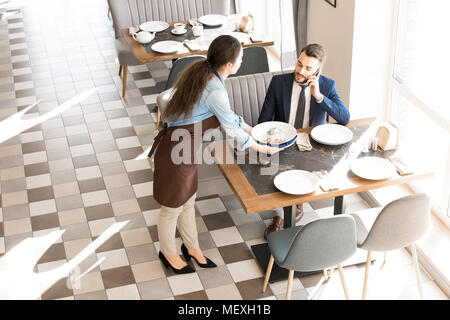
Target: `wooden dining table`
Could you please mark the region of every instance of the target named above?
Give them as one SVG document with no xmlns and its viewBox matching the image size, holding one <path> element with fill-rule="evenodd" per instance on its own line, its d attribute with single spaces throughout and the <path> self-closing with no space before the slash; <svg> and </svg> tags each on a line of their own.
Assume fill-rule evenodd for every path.
<svg viewBox="0 0 450 320">
<path fill-rule="evenodd" d="M 174 22 L 169 22 L 169 28 L 155 34 L 155 38 L 149 43 L 144 45 L 139 43 L 130 36 L 128 29 L 123 29 L 122 32 L 124 38 L 134 54 L 140 63 L 146 63 L 171 60 L 193 55 L 205 55 L 207 52 L 207 47 L 194 51 L 190 50 L 185 44 L 178 52 L 166 54 L 156 52 L 151 49 L 152 45 L 157 42 L 170 40 L 182 43 L 186 40 L 194 40 L 206 43 L 212 41 L 212 38 L 221 34 L 228 34 L 233 30 L 229 28 L 211 27 L 204 26 L 204 35 L 210 34 L 206 37 L 196 37 L 193 35 L 192 28 L 188 21 L 176 21 Z M 245 42 L 241 42 L 242 47 L 260 46 L 267 47 L 274 45 L 274 41 L 270 39 L 267 35 L 262 35 L 262 41 L 254 42 L 249 37 Z M 182 35 L 175 35 L 170 32 L 173 28 L 174 24 L 180 22 L 186 25 L 187 32 Z"/>
<path fill-rule="evenodd" d="M 353 133 L 353 140 L 343 145 L 335 146 L 323 145 L 311 139 L 312 150 L 300 152 L 295 144 L 279 153 L 274 161 L 275 169 L 269 174 L 263 175 L 261 169 L 268 167 L 266 163 L 249 164 L 244 161 L 239 161 L 234 151 L 226 141 L 216 141 L 209 144 L 209 149 L 222 173 L 239 200 L 245 212 L 249 214 L 280 208 L 284 209 L 284 228 L 289 228 L 295 226 L 295 219 L 296 205 L 327 199 L 334 199 L 334 215 L 343 214 L 343 200 L 345 195 L 358 193 L 375 189 L 402 184 L 433 177 L 433 171 L 416 167 L 411 174 L 402 176 L 395 172 L 391 178 L 380 180 L 367 180 L 354 175 L 350 169 L 351 162 L 358 158 L 368 156 L 387 158 L 395 154 L 398 150 L 388 151 L 383 151 L 379 147 L 377 151 L 362 152 L 362 145 L 376 133 L 378 126 L 375 117 L 351 121 L 347 126 Z M 274 187 L 274 179 L 277 174 L 293 169 L 317 172 L 324 170 L 329 173 L 330 177 L 336 184 L 337 189 L 330 191 L 325 191 L 318 185 L 314 192 L 303 195 L 292 195 L 281 192 Z M 271 255 L 267 243 L 251 246 L 261 268 L 265 271 Z M 288 270 L 280 268 L 275 264 L 271 274 L 270 283 L 287 278 Z M 300 132 L 310 134 L 313 127 L 296 130 Z"/>
</svg>

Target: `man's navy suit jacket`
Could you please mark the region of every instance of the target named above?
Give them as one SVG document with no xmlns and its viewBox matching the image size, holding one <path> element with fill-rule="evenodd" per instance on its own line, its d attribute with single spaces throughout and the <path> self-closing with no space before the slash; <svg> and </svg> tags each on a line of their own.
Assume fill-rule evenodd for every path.
<svg viewBox="0 0 450 320">
<path fill-rule="evenodd" d="M 260 115 L 258 119 L 258 123 L 270 121 L 279 121 L 288 123 L 290 114 L 291 100 L 294 78 L 294 73 L 291 73 L 274 76 L 271 80 Z M 311 94 L 310 111 L 310 115 L 309 126 L 316 126 L 327 123 L 327 113 L 340 124 L 345 125 L 350 121 L 350 116 L 349 112 L 344 105 L 336 91 L 335 85 L 335 81 L 320 74 L 319 81 L 320 91 L 324 97 L 323 103 L 317 103 L 317 101 Z"/>
</svg>

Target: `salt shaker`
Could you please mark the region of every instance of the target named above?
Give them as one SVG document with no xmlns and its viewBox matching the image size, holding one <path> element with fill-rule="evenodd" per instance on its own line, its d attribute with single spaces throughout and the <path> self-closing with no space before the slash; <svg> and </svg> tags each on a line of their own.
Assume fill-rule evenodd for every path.
<svg viewBox="0 0 450 320">
<path fill-rule="evenodd" d="M 362 146 L 362 150 L 360 150 L 364 153 L 368 153 L 370 148 L 371 148 L 371 141 L 370 139 L 365 141 L 364 142 Z"/>
<path fill-rule="evenodd" d="M 378 149 L 378 137 L 372 137 L 371 142 L 371 148 L 373 151 L 377 151 Z"/>
</svg>

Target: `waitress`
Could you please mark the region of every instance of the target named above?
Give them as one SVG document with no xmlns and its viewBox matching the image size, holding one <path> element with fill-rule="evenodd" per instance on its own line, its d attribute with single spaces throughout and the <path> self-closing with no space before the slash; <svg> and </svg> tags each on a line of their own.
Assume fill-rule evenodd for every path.
<svg viewBox="0 0 450 320">
<path fill-rule="evenodd" d="M 243 121 L 242 117 L 236 115 L 231 109 L 224 81 L 228 76 L 237 72 L 241 64 L 243 51 L 239 41 L 233 37 L 226 34 L 215 39 L 211 44 L 208 50 L 207 59 L 193 63 L 182 73 L 174 86 L 173 93 L 162 115 L 164 127 L 157 136 L 150 152 L 149 157 L 155 152 L 154 165 L 153 196 L 161 206 L 160 216 L 157 226 L 160 243 L 159 257 L 165 266 L 178 274 L 191 273 L 196 271 L 177 254 L 175 237 L 177 225 L 183 240 L 181 248 L 183 255 L 188 262 L 193 258 L 201 268 L 214 268 L 216 264 L 204 256 L 199 246 L 194 207 L 198 183 L 197 168 L 195 161 L 195 155 L 201 146 L 203 135 L 207 130 L 222 127 L 228 135 L 235 139 L 240 150 L 251 148 L 259 152 L 270 154 L 277 153 L 279 149 L 257 144 L 250 135 L 252 128 Z M 191 148 L 183 148 L 182 152 L 190 152 L 190 154 L 179 154 L 173 151 L 178 150 L 180 143 Z M 180 155 L 183 160 L 180 164 Z"/>
</svg>

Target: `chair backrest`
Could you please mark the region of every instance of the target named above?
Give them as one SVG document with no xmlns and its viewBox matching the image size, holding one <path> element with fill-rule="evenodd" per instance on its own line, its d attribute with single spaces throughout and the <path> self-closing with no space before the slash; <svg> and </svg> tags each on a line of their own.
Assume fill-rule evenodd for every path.
<svg viewBox="0 0 450 320">
<path fill-rule="evenodd" d="M 269 72 L 268 56 L 265 48 L 260 46 L 255 46 L 253 47 L 248 47 L 243 49 L 243 55 L 242 62 L 241 66 L 236 74 L 229 76 L 232 77 L 236 77 L 244 75 L 248 75 L 253 74 Z"/>
<path fill-rule="evenodd" d="M 115 37 L 119 38 L 121 29 L 139 25 L 147 21 L 163 21 L 167 22 L 184 21 L 194 18 L 198 18 L 204 15 L 211 14 L 219 14 L 228 15 L 232 7 L 229 0 L 108 0 L 108 4 L 111 11 L 115 33 Z"/>
<path fill-rule="evenodd" d="M 280 74 L 292 72 L 292 70 L 281 72 L 282 71 L 255 74 L 231 78 L 227 78 L 225 81 L 226 88 L 230 102 L 231 108 L 235 113 L 243 117 L 244 121 L 251 126 L 257 125 L 259 115 L 261 111 L 269 85 L 273 76 Z M 157 95 L 157 104 L 161 111 L 164 109 L 172 91 L 169 89 Z"/>
<path fill-rule="evenodd" d="M 166 85 L 164 90 L 166 90 L 172 87 L 175 83 L 182 71 L 186 68 L 191 64 L 196 61 L 202 60 L 206 59 L 205 56 L 199 55 L 195 55 L 193 56 L 189 56 L 178 59 L 174 62 L 170 71 Z"/>
<path fill-rule="evenodd" d="M 253 74 L 244 76 L 228 78 L 225 81 L 226 88 L 232 110 L 238 115 L 242 116 L 245 122 L 251 126 L 257 126 L 259 115 L 262 109 L 268 88 L 273 76 L 285 73 L 293 72 L 292 71 L 282 71 Z"/>
<path fill-rule="evenodd" d="M 327 218 L 322 218 L 314 220 L 302 226 L 295 227 L 298 231 L 288 238 L 286 245 L 288 249 L 286 257 L 280 266 L 289 270 L 304 271 L 312 271 L 319 270 L 335 266 L 341 263 L 353 255 L 356 250 L 356 230 L 354 218 L 348 215 L 340 215 Z M 284 232 L 292 234 L 292 230 L 287 229 L 276 232 Z M 271 246 L 271 236 L 268 237 L 269 246 Z"/>
<path fill-rule="evenodd" d="M 411 195 L 393 201 L 384 207 L 375 220 L 370 231 L 365 240 L 360 247 L 367 250 L 382 251 L 396 250 L 412 244 L 418 240 L 428 231 L 429 225 L 429 214 L 431 205 L 431 201 L 429 196 L 423 193 Z"/>
</svg>

